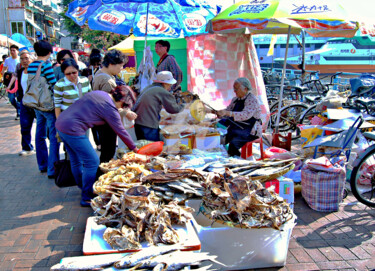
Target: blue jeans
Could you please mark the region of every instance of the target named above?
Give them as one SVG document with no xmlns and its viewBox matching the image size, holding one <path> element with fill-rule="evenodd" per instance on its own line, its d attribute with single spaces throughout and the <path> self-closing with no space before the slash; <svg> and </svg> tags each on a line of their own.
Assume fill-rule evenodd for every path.
<svg viewBox="0 0 375 271">
<path fill-rule="evenodd" d="M 71 169 L 74 177 L 77 184 L 82 190 L 81 194 L 82 198 L 82 201 L 88 201 L 94 197 L 93 190 L 93 185 L 96 179 L 96 175 L 99 164 L 99 158 L 86 135 L 76 136 L 69 135 L 59 131 L 58 132 L 61 138 L 69 155 L 71 164 Z"/>
<path fill-rule="evenodd" d="M 8 97 L 10 102 L 15 108 L 17 112 L 17 116 L 21 115 L 20 114 L 20 104 L 16 99 L 16 93 L 9 93 L 8 91 Z"/>
<path fill-rule="evenodd" d="M 32 144 L 31 143 L 31 131 L 33 123 L 35 117 L 35 113 L 34 109 L 33 109 L 26 107 L 20 101 L 20 122 L 22 139 L 21 140 L 22 150 L 27 151 L 33 150 L 34 148 Z"/>
<path fill-rule="evenodd" d="M 48 175 L 50 176 L 55 174 L 54 167 L 54 163 L 59 160 L 59 144 L 56 138 L 56 130 L 55 126 L 56 118 L 54 111 L 45 112 L 37 110 L 35 110 L 37 120 L 37 124 L 35 137 L 36 151 L 37 160 L 39 168 L 42 171 L 47 170 Z M 48 128 L 49 147 L 49 151 L 48 151 L 46 142 L 47 134 L 47 130 Z"/>
<path fill-rule="evenodd" d="M 137 139 L 138 140 L 144 139 L 152 141 L 160 141 L 160 138 L 159 129 L 151 128 L 137 124 L 135 124 L 134 127 Z"/>
</svg>

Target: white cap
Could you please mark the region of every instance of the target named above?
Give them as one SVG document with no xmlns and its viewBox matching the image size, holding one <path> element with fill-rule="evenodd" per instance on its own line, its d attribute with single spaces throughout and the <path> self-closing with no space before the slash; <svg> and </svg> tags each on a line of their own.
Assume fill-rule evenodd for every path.
<svg viewBox="0 0 375 271">
<path fill-rule="evenodd" d="M 156 81 L 155 79 L 154 82 L 159 83 L 165 83 L 173 85 L 174 84 L 177 82 L 173 77 L 172 73 L 169 71 L 162 71 L 158 73 L 157 73 L 156 77 Z"/>
</svg>

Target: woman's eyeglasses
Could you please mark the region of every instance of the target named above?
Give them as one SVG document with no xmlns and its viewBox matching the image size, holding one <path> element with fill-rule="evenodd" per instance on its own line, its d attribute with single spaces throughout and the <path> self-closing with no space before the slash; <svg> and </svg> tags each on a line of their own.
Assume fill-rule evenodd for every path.
<svg viewBox="0 0 375 271">
<path fill-rule="evenodd" d="M 65 73 L 65 76 L 76 75 L 78 74 L 78 71 L 73 71 L 75 72 Z"/>
</svg>

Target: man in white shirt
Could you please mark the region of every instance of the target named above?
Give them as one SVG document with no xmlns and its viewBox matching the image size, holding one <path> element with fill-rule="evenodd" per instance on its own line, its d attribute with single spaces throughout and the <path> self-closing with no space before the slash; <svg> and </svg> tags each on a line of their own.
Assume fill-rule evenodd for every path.
<svg viewBox="0 0 375 271">
<path fill-rule="evenodd" d="M 86 64 L 79 60 L 79 56 L 77 52 L 73 52 L 74 59 L 78 65 L 79 69 L 79 71 L 81 71 L 86 68 L 87 68 Z"/>
<path fill-rule="evenodd" d="M 10 45 L 10 54 L 11 56 L 5 59 L 2 72 L 4 84 L 8 86 L 8 88 L 9 90 L 11 86 L 9 86 L 8 85 L 11 79 L 12 75 L 16 76 L 16 72 L 17 66 L 20 62 L 20 60 L 18 54 L 19 50 L 18 46 L 14 45 Z M 15 107 L 17 114 L 15 120 L 19 120 L 20 111 L 20 107 L 18 102 L 16 100 L 16 95 L 17 94 L 8 92 L 8 97 L 11 104 Z"/>
</svg>

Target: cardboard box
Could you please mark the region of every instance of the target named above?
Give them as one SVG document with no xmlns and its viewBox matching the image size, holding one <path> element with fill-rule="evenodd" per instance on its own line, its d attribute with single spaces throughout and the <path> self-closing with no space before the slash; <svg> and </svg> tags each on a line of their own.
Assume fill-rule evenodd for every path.
<svg viewBox="0 0 375 271">
<path fill-rule="evenodd" d="M 195 136 L 194 147 L 195 148 L 202 150 L 213 149 L 211 148 L 216 148 L 220 147 L 220 134 L 218 133 L 212 133 L 204 136 L 199 136 L 197 135 Z"/>
<path fill-rule="evenodd" d="M 188 136 L 180 135 L 182 136 L 176 135 L 163 135 L 164 139 L 164 145 L 167 146 L 171 146 L 178 143 L 183 144 L 187 146 L 191 149 L 193 148 L 194 140 L 194 135 L 186 135 Z"/>
<path fill-rule="evenodd" d="M 294 202 L 294 184 L 293 180 L 284 177 L 280 177 L 280 178 L 265 182 L 265 187 L 267 188 L 271 186 L 275 186 L 275 192 L 284 199 L 291 205 L 291 208 L 293 208 Z"/>
<path fill-rule="evenodd" d="M 286 262 L 289 242 L 292 231 L 295 225 L 295 217 L 290 220 L 282 226 L 280 230 L 276 230 L 272 228 L 246 229 L 242 228 L 231 227 L 218 223 L 214 223 L 202 213 L 198 213 L 201 200 L 188 200 L 187 205 L 197 210 L 193 214 L 194 219 L 190 221 L 193 224 L 201 242 L 201 252 L 208 252 L 212 255 L 218 255 L 217 260 L 227 266 L 224 267 L 214 263 L 212 268 L 219 270 L 232 270 L 251 269 L 273 267 L 284 266 Z"/>
</svg>

